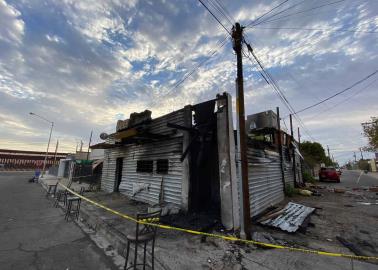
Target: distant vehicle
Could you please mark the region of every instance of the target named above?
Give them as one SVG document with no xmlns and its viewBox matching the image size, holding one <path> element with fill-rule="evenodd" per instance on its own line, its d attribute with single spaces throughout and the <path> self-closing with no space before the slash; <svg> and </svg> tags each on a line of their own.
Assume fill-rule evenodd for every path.
<svg viewBox="0 0 378 270">
<path fill-rule="evenodd" d="M 319 181 L 326 181 L 324 180 L 334 181 L 338 183 L 340 183 L 340 174 L 342 173 L 338 173 L 338 171 L 333 167 L 322 167 L 319 172 Z"/>
</svg>

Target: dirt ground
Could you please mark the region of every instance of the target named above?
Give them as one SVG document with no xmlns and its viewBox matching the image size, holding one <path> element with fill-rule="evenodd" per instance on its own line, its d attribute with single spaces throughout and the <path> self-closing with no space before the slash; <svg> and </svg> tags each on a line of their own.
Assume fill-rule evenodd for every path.
<svg viewBox="0 0 378 270">
<path fill-rule="evenodd" d="M 297 195 L 291 198 L 286 198 L 282 205 L 290 201 L 316 208 L 315 212 L 310 217 L 310 221 L 305 232 L 287 233 L 274 228 L 270 228 L 256 224 L 252 230 L 270 233 L 273 238 L 280 240 L 294 246 L 299 246 L 326 251 L 337 252 L 350 253 L 350 250 L 340 243 L 337 237 L 341 237 L 353 245 L 361 255 L 368 256 L 377 256 L 378 252 L 378 205 L 365 205 L 359 203 L 374 202 L 378 199 L 377 193 L 363 190 L 345 190 L 345 193 L 334 193 L 332 188 L 317 189 L 321 196 L 313 196 L 309 197 Z"/>
</svg>

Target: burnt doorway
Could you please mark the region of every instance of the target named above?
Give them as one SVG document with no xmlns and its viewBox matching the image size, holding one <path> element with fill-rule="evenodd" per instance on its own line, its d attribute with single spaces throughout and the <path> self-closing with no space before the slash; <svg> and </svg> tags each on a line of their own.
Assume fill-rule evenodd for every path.
<svg viewBox="0 0 378 270">
<path fill-rule="evenodd" d="M 190 149 L 190 179 L 189 202 L 189 211 L 197 213 L 203 213 L 214 218 L 219 219 L 220 217 L 220 190 L 219 175 L 218 156 L 217 133 L 217 115 L 215 111 L 216 100 L 212 100 L 192 106 L 193 118 L 193 126 L 196 130 L 196 134 L 192 134 Z"/>
<path fill-rule="evenodd" d="M 116 168 L 115 179 L 114 192 L 119 192 L 119 187 L 121 183 L 122 179 L 123 161 L 123 157 L 121 157 L 116 159 Z"/>
</svg>

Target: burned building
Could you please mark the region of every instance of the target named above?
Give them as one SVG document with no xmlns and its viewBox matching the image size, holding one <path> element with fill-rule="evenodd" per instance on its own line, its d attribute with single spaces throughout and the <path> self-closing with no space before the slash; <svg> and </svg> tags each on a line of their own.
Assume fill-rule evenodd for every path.
<svg viewBox="0 0 378 270">
<path fill-rule="evenodd" d="M 129 119 L 117 123 L 116 133 L 101 136 L 106 141 L 91 147 L 105 149 L 104 160 L 101 183 L 101 188 L 108 192 L 119 192 L 135 200 L 145 202 L 154 205 L 169 205 L 185 212 L 203 212 L 215 214 L 227 229 L 238 229 L 240 225 L 240 186 L 237 169 L 235 132 L 233 128 L 231 96 L 226 93 L 211 100 L 193 105 L 188 105 L 181 109 L 157 118 L 152 119 L 150 111 L 131 114 Z M 281 159 L 285 150 L 280 152 L 274 141 L 278 134 L 285 134 L 272 127 L 266 127 L 262 129 L 258 126 L 248 130 L 248 146 L 249 186 L 251 209 L 251 215 L 255 216 L 284 198 L 284 185 L 294 181 L 289 174 L 291 164 L 287 165 L 287 172 Z M 272 135 L 271 142 L 256 139 L 262 134 L 265 139 Z"/>
</svg>

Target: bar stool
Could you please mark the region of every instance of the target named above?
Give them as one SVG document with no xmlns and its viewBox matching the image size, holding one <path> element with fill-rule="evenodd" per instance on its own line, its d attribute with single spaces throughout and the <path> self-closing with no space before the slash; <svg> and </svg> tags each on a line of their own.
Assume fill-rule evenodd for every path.
<svg viewBox="0 0 378 270">
<path fill-rule="evenodd" d="M 68 220 L 70 216 L 75 216 L 76 220 L 78 219 L 79 215 L 81 202 L 81 198 L 77 196 L 72 196 L 66 195 L 65 199 L 66 209 L 65 220 L 69 221 Z M 85 188 L 83 187 L 81 187 L 79 194 L 82 195 L 84 194 Z"/>
<path fill-rule="evenodd" d="M 132 269 L 136 270 L 137 265 L 143 265 L 143 270 L 148 266 L 149 268 L 154 269 L 154 250 L 157 227 L 152 225 L 146 224 L 141 224 L 138 222 L 136 225 L 136 234 L 127 235 L 127 246 L 126 257 L 125 261 L 124 270 L 128 269 Z M 137 221 L 142 221 L 147 222 L 151 224 L 157 224 L 160 220 L 161 214 L 161 210 L 151 213 L 137 214 Z M 137 264 L 137 252 L 139 243 L 144 245 L 143 254 L 143 263 Z M 151 259 L 151 266 L 146 264 L 146 253 L 148 242 L 152 242 Z M 130 248 L 130 244 L 134 244 L 134 264 L 128 267 L 127 267 L 129 255 Z"/>
<path fill-rule="evenodd" d="M 46 199 L 49 195 L 53 195 L 55 197 L 57 189 L 57 187 L 59 183 L 60 179 L 58 179 L 56 183 L 52 184 L 47 184 L 46 197 Z"/>
</svg>

